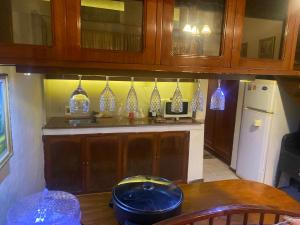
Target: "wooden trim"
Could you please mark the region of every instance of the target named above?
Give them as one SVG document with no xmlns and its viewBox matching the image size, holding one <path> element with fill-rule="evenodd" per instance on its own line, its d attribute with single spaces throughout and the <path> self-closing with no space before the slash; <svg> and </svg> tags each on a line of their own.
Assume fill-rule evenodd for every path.
<svg viewBox="0 0 300 225">
<path fill-rule="evenodd" d="M 181 215 L 156 223 L 155 225 L 178 225 L 195 224 L 200 221 L 210 220 L 212 218 L 224 217 L 225 216 L 227 217 L 226 221 L 226 225 L 230 225 L 231 219 L 232 216 L 237 214 L 242 215 L 246 215 L 244 218 L 243 224 L 248 224 L 248 219 L 248 214 L 260 214 L 259 225 L 263 224 L 264 216 L 266 214 L 277 215 L 281 215 L 295 217 L 299 217 L 300 214 L 292 212 L 270 208 L 265 206 L 251 205 L 227 205 L 225 206 L 218 206 L 218 207 L 200 211 L 193 212 Z"/>
<path fill-rule="evenodd" d="M 199 183 L 203 183 L 204 181 L 204 179 L 196 179 L 198 180 L 194 180 L 190 182 L 188 183 L 190 184 Z"/>
<path fill-rule="evenodd" d="M 90 169 L 89 168 L 90 165 L 89 164 L 90 157 L 89 153 L 91 152 L 87 151 L 86 151 L 88 144 L 87 146 L 87 142 L 85 138 L 81 138 L 83 137 L 80 135 L 81 145 L 81 155 L 82 179 L 82 190 L 84 193 L 88 191 L 89 187 L 88 188 L 89 182 L 89 177 L 90 179 L 89 173 Z"/>
<path fill-rule="evenodd" d="M 53 61 L 49 60 L 43 61 L 33 61 L 29 59 L 27 61 L 23 59 L 16 59 L 0 58 L 0 63 L 7 64 L 17 64 L 17 71 L 23 73 L 29 72 L 32 73 L 65 74 L 100 74 L 115 75 L 119 76 L 131 74 L 137 77 L 146 74 L 150 75 L 152 77 L 175 77 L 173 76 L 188 78 L 219 79 L 232 79 L 236 80 L 243 79 L 253 79 L 257 76 L 263 75 L 266 76 L 300 76 L 300 71 L 285 70 L 267 69 L 237 68 L 196 67 L 182 66 L 147 65 L 137 64 L 121 64 L 101 63 L 83 62 L 79 63 L 73 62 Z"/>
<path fill-rule="evenodd" d="M 164 9 L 164 1 L 157 1 L 157 5 L 156 26 L 156 49 L 155 60 L 155 64 L 158 65 L 161 63 L 162 48 L 163 36 L 163 16 L 165 12 Z"/>
<path fill-rule="evenodd" d="M 184 154 L 183 173 L 182 171 L 183 178 L 185 183 L 187 183 L 188 179 L 188 171 L 189 155 L 189 148 L 190 144 L 189 146 L 190 140 L 190 131 L 187 131 L 183 134 L 185 134 L 184 153 Z"/>
</svg>

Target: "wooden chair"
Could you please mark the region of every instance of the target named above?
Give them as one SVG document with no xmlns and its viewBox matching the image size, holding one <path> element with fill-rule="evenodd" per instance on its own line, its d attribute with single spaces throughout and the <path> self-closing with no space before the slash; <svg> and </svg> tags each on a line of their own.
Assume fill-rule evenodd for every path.
<svg viewBox="0 0 300 225">
<path fill-rule="evenodd" d="M 269 224 L 276 224 L 281 221 L 283 221 L 283 216 L 295 217 L 299 217 L 300 215 L 296 213 L 284 211 L 266 207 L 253 205 L 228 205 L 226 206 L 222 206 L 202 211 L 192 212 L 192 213 L 180 215 L 157 223 L 154 225 L 206 225 L 218 225 L 222 224 L 227 225 L 243 225 L 256 224 L 260 225 Z M 256 215 L 256 223 L 255 220 L 255 216 L 252 215 Z M 232 219 L 235 218 L 235 220 Z"/>
</svg>

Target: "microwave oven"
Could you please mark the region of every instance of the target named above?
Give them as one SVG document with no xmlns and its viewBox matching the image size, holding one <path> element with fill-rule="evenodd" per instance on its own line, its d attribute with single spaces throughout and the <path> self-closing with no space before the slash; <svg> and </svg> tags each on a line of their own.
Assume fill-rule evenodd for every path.
<svg viewBox="0 0 300 225">
<path fill-rule="evenodd" d="M 177 118 L 192 117 L 192 114 L 190 108 L 190 102 L 186 100 L 183 100 L 183 111 L 179 113 L 171 111 L 171 107 L 172 101 L 170 100 L 164 100 L 162 101 L 163 105 L 162 110 L 162 114 L 163 118 Z"/>
</svg>

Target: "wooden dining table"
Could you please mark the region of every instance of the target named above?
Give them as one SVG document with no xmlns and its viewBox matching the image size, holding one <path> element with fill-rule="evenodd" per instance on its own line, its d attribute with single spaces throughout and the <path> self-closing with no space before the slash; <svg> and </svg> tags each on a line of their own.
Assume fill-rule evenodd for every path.
<svg viewBox="0 0 300 225">
<path fill-rule="evenodd" d="M 273 187 L 257 182 L 242 180 L 225 180 L 227 181 L 222 181 L 202 183 L 184 184 L 180 186 L 184 194 L 184 199 L 182 207 L 182 214 L 211 208 L 224 205 L 235 204 L 258 205 L 271 207 L 277 209 L 300 213 L 300 203 L 298 202 L 282 191 Z M 77 196 L 80 203 L 82 215 L 82 225 L 119 225 L 115 218 L 113 210 L 108 206 L 111 199 L 111 193 L 107 192 L 108 193 L 98 193 L 79 195 Z"/>
</svg>

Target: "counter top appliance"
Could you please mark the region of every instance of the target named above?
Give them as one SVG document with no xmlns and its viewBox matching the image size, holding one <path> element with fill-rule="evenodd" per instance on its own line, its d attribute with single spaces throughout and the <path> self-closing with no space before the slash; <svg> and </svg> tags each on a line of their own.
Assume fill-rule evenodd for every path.
<svg viewBox="0 0 300 225">
<path fill-rule="evenodd" d="M 162 117 L 167 118 L 191 118 L 192 116 L 191 108 L 190 106 L 190 102 L 186 100 L 183 100 L 183 108 L 182 112 L 172 112 L 171 108 L 172 102 L 171 100 L 163 100 L 162 103 L 163 107 L 162 108 Z"/>
<path fill-rule="evenodd" d="M 131 224 L 140 225 L 150 225 L 162 220 L 175 216 L 180 214 L 183 200 L 183 193 L 179 187 L 167 180 L 159 177 L 143 176 L 133 176 L 125 179 L 113 188 L 112 195 L 112 206 L 115 212 L 116 218 L 121 225 L 127 225 Z"/>
</svg>

